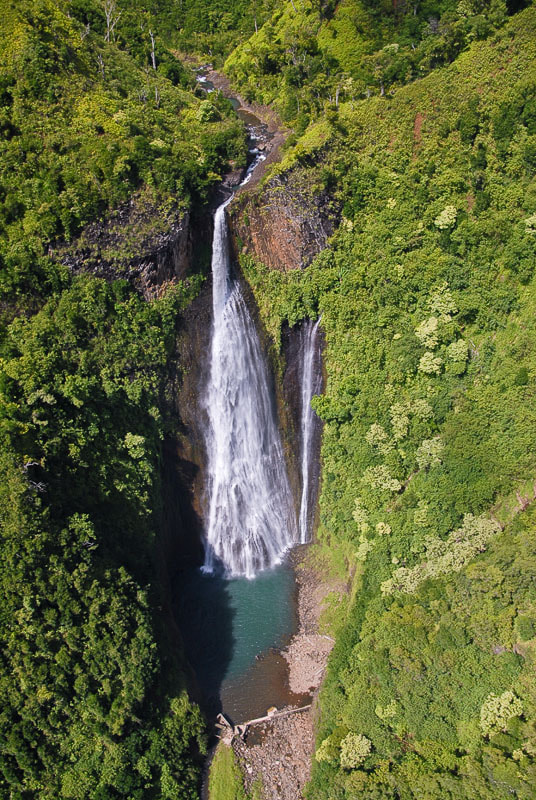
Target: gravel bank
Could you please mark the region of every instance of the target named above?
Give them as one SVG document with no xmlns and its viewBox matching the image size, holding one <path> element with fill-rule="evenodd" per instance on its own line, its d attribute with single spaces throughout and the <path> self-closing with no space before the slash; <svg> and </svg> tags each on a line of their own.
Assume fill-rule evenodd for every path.
<svg viewBox="0 0 536 800">
<path fill-rule="evenodd" d="M 327 579 L 312 565 L 307 546 L 295 549 L 299 626 L 296 634 L 282 653 L 288 664 L 288 681 L 290 690 L 304 699 L 299 705 L 304 706 L 312 702 L 313 707 L 300 713 L 274 719 L 251 727 L 246 734 L 245 741 L 235 738 L 233 747 L 244 774 L 245 785 L 248 791 L 259 775 L 262 779 L 265 800 L 301 800 L 303 790 L 309 778 L 314 745 L 314 717 L 316 696 L 324 675 L 328 657 L 334 643 L 332 638 L 319 632 L 319 621 L 324 600 L 328 594 L 336 593 L 339 597 L 346 591 L 344 584 Z"/>
</svg>

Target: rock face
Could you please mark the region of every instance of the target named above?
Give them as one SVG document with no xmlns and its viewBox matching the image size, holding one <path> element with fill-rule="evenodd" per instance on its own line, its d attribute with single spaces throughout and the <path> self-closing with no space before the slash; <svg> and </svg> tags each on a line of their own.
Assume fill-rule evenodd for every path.
<svg viewBox="0 0 536 800">
<path fill-rule="evenodd" d="M 269 268 L 284 271 L 306 267 L 326 245 L 329 238 L 334 232 L 340 215 L 340 209 L 326 191 L 311 186 L 311 177 L 301 168 L 295 168 L 283 174 L 273 177 L 264 185 L 253 191 L 240 192 L 229 208 L 229 219 L 236 253 L 244 252 L 253 256 Z"/>
<path fill-rule="evenodd" d="M 239 191 L 228 209 L 229 229 L 236 263 L 241 253 L 247 253 L 269 268 L 284 271 L 306 268 L 317 254 L 323 250 L 338 224 L 340 216 L 340 208 L 327 192 L 311 182 L 310 171 L 298 167 L 270 179 L 265 185 Z M 301 373 L 300 326 L 282 331 L 282 347 L 278 354 L 273 353 L 268 336 L 262 329 L 253 293 L 247 291 L 245 295 L 256 320 L 265 352 L 269 357 L 273 374 L 278 374 L 281 380 L 275 388 L 289 476 L 298 511 L 302 487 L 300 467 Z M 313 453 L 311 503 L 316 504 L 319 481 L 319 454 L 322 425 L 318 419 L 313 434 Z M 320 337 L 319 359 L 323 348 L 323 338 Z"/>
<path fill-rule="evenodd" d="M 176 208 L 163 210 L 149 197 L 136 195 L 115 211 L 104 221 L 89 224 L 75 242 L 57 247 L 55 255 L 74 273 L 84 272 L 110 280 L 123 278 L 129 280 L 148 299 L 159 294 L 165 284 L 185 277 L 190 268 L 192 247 L 191 238 L 190 213 Z"/>
<path fill-rule="evenodd" d="M 206 381 L 212 328 L 212 297 L 211 286 L 209 282 L 181 316 L 178 334 L 178 357 L 180 362 L 181 378 L 175 399 L 176 403 L 175 419 L 179 419 L 179 435 L 173 441 L 174 468 L 181 497 L 182 516 L 186 518 L 189 534 L 197 543 L 197 560 L 200 565 L 203 561 L 203 549 L 201 545 L 203 530 L 202 512 L 206 465 L 206 456 L 203 432 L 206 413 L 201 405 Z"/>
<path fill-rule="evenodd" d="M 88 273 L 110 280 L 126 278 L 148 299 L 159 295 L 167 284 L 195 272 L 209 270 L 213 218 L 206 210 L 194 217 L 176 207 L 165 211 L 145 195 L 138 194 L 119 208 L 106 221 L 89 224 L 75 242 L 56 247 L 54 255 L 76 273 Z M 179 435 L 167 435 L 163 445 L 163 480 L 164 506 L 162 543 L 169 563 L 202 564 L 203 498 L 205 471 L 205 450 L 202 429 L 204 412 L 201 403 L 212 321 L 211 281 L 209 277 L 199 295 L 181 316 L 177 335 L 176 374 L 168 383 L 167 411 L 177 423 Z M 300 167 L 257 187 L 240 189 L 228 210 L 232 244 L 236 256 L 244 249 L 273 269 L 287 270 L 305 267 L 325 246 L 337 223 L 338 210 L 326 192 L 315 190 Z M 261 343 L 271 368 L 272 391 L 276 395 L 289 475 L 298 508 L 301 487 L 299 460 L 299 356 L 295 331 L 284 331 L 282 352 L 273 359 L 269 338 L 262 328 L 253 294 L 244 280 L 244 293 L 260 334 Z M 213 203 L 220 202 L 242 177 L 238 174 L 227 178 Z"/>
<path fill-rule="evenodd" d="M 299 323 L 290 329 L 286 323 L 282 330 L 281 345 L 281 353 L 283 368 L 281 391 L 286 412 L 283 418 L 285 425 L 283 434 L 290 447 L 292 454 L 290 461 L 293 467 L 293 487 L 296 500 L 297 513 L 299 514 L 299 501 L 303 489 L 301 469 L 301 448 L 303 444 L 301 438 L 303 361 L 302 338 L 300 331 L 303 323 Z M 320 485 L 320 450 L 323 425 L 320 419 L 315 415 L 312 422 L 310 445 L 309 506 L 316 509 Z M 317 342 L 317 347 L 314 358 L 320 365 L 321 372 L 325 342 L 323 333 L 320 329 Z M 312 525 L 311 536 L 316 527 L 316 513 L 315 518 L 311 520 Z M 322 385 L 326 379 L 322 375 Z"/>
</svg>

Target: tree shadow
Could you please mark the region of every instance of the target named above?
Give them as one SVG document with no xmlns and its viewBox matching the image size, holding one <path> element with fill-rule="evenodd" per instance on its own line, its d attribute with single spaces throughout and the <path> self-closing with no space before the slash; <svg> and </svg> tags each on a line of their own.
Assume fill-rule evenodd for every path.
<svg viewBox="0 0 536 800">
<path fill-rule="evenodd" d="M 174 606 L 177 623 L 183 639 L 185 654 L 195 674 L 198 695 L 195 699 L 209 719 L 213 719 L 222 709 L 220 693 L 222 684 L 227 674 L 235 646 L 235 637 L 233 633 L 233 622 L 236 612 L 232 607 L 228 581 L 223 577 L 223 570 L 219 568 L 211 573 L 205 573 L 197 567 L 180 570 L 174 582 Z"/>
<path fill-rule="evenodd" d="M 228 582 L 224 579 L 222 566 L 218 563 L 213 574 L 202 574 L 201 567 L 204 559 L 203 528 L 195 497 L 199 467 L 191 461 L 179 456 L 176 441 L 171 437 L 164 439 L 162 479 L 163 499 L 163 521 L 161 537 L 162 564 L 170 594 L 172 616 L 182 641 L 177 640 L 177 647 L 181 646 L 186 662 L 190 668 L 188 678 L 190 694 L 210 720 L 221 710 L 220 689 L 227 672 L 234 650 L 233 620 L 235 613 L 231 606 Z"/>
</svg>

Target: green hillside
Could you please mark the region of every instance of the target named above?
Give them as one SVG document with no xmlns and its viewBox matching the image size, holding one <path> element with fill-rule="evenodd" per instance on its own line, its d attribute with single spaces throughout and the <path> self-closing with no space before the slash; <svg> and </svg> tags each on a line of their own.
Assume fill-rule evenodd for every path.
<svg viewBox="0 0 536 800">
<path fill-rule="evenodd" d="M 246 97 L 274 105 L 284 120 L 293 123 L 300 131 L 329 104 L 338 105 L 340 100 L 355 100 L 389 92 L 451 62 L 473 42 L 485 39 L 504 24 L 510 9 L 502 0 L 457 3 L 450 0 L 428 0 L 412 3 L 383 0 L 350 0 L 319 2 L 315 0 L 300 0 L 300 2 L 281 2 L 262 28 L 229 56 L 225 64 L 227 74 Z"/>
<path fill-rule="evenodd" d="M 188 208 L 192 200 L 204 199 L 208 188 L 218 181 L 229 160 L 243 161 L 245 153 L 242 127 L 225 101 L 215 95 L 207 101 L 192 94 L 193 78 L 167 50 L 159 33 L 166 26 L 148 12 L 129 9 L 108 36 L 103 4 L 92 0 L 76 3 L 35 0 L 1 3 L 2 35 L 0 42 L 0 232 L 1 292 L 20 302 L 31 302 L 64 285 L 68 278 L 48 255 L 50 244 L 73 238 L 88 221 L 100 218 L 141 189 L 158 206 Z M 152 63 L 150 31 L 155 37 L 155 70 Z M 122 10 L 115 4 L 113 21 Z"/>
<path fill-rule="evenodd" d="M 319 540 L 352 579 L 352 593 L 336 624 L 338 634 L 321 697 L 321 718 L 310 798 L 534 798 L 536 731 L 534 664 L 536 596 L 533 585 L 536 424 L 534 339 L 536 219 L 536 14 L 531 7 L 485 43 L 476 43 L 451 65 L 386 97 L 347 104 L 312 128 L 285 157 L 285 166 L 306 176 L 308 191 L 327 186 L 344 208 L 342 223 L 330 246 L 303 273 L 271 273 L 246 258 L 243 263 L 257 296 L 267 328 L 276 336 L 282 322 L 321 312 L 326 339 L 327 388 L 314 407 L 325 421 Z"/>
<path fill-rule="evenodd" d="M 90 0 L 0 2 L 0 397 L 1 485 L 0 720 L 0 797 L 8 799 L 61 798 L 196 798 L 206 724 L 188 698 L 180 643 L 168 632 L 169 622 L 161 613 L 167 598 L 158 578 L 158 534 L 161 527 L 160 457 L 162 437 L 173 423 L 166 416 L 166 383 L 174 356 L 176 319 L 200 286 L 197 279 L 170 287 L 160 299 L 147 304 L 128 284 L 72 275 L 54 257 L 56 245 L 68 246 L 87 222 L 101 220 L 128 199 L 166 214 L 172 207 L 179 214 L 204 200 L 231 160 L 244 163 L 244 129 L 222 97 L 200 98 L 193 94 L 194 78 L 165 48 L 171 22 L 160 4 L 123 7 Z M 155 65 L 152 60 L 150 30 L 155 36 Z"/>
</svg>

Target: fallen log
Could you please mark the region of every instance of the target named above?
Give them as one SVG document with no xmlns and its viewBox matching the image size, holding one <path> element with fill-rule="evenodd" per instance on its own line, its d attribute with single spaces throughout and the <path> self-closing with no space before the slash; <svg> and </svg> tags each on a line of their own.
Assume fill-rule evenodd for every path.
<svg viewBox="0 0 536 800">
<path fill-rule="evenodd" d="M 274 711 L 262 717 L 253 719 L 235 726 L 233 730 L 234 735 L 238 736 L 243 739 L 244 738 L 248 728 L 252 725 L 258 724 L 280 718 L 310 709 L 312 704 L 309 704 L 298 708 L 280 711 Z"/>
</svg>

